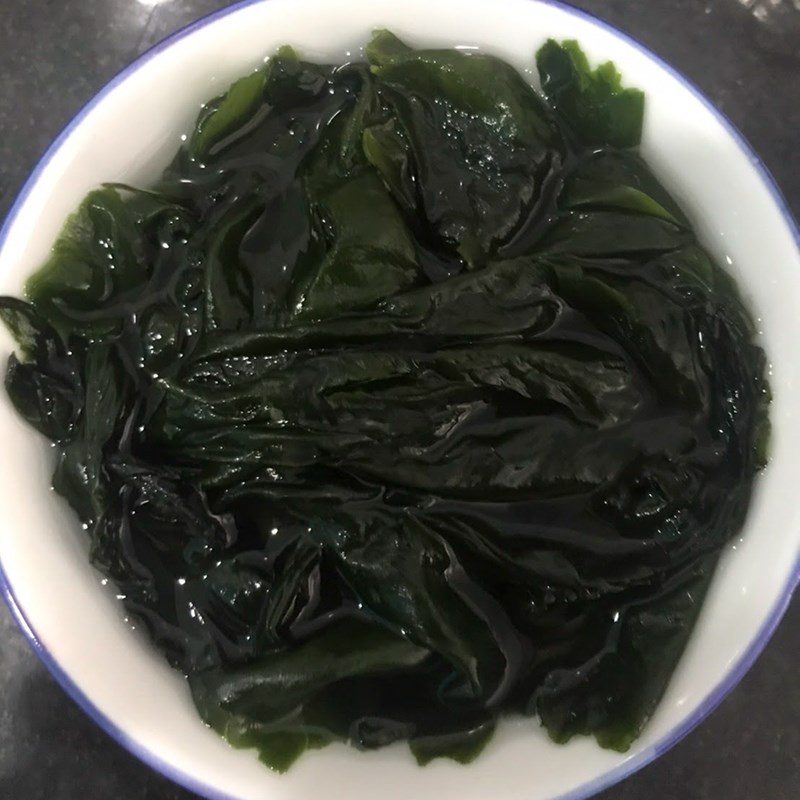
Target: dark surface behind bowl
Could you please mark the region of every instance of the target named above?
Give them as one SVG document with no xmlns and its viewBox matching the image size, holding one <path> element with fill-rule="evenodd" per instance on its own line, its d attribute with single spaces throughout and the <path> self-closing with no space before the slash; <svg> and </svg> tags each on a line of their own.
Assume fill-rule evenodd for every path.
<svg viewBox="0 0 800 800">
<path fill-rule="evenodd" d="M 630 33 L 693 80 L 743 132 L 775 176 L 795 215 L 800 215 L 800 0 L 579 0 L 576 4 Z M 227 3 L 211 0 L 1 0 L 0 27 L 0 216 L 4 216 L 28 172 L 51 140 L 81 106 L 124 65 L 168 33 Z M 795 675 L 800 652 L 800 599 L 795 599 L 773 640 L 744 681 L 706 722 L 664 757 L 624 783 L 601 794 L 602 800 L 794 800 L 800 796 L 800 688 Z M 4 605 L 0 605 L 0 799 L 12 800 L 191 800 L 192 796 L 147 769 L 93 725 L 55 683 L 26 644 Z"/>
</svg>

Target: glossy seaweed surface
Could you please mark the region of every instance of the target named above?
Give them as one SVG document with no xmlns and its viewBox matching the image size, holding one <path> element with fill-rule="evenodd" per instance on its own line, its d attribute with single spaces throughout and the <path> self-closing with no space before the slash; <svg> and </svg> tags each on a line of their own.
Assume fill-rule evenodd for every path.
<svg viewBox="0 0 800 800">
<path fill-rule="evenodd" d="M 686 218 L 637 153 L 645 104 L 641 92 L 623 87 L 611 63 L 592 70 L 575 42 L 548 42 L 536 55 L 544 97 L 500 59 L 450 50 L 412 50 L 385 30 L 373 36 L 364 62 L 335 66 L 306 63 L 287 47 L 205 107 L 190 138 L 150 190 L 110 185 L 91 193 L 68 223 L 47 264 L 28 281 L 28 301 L 0 298 L 0 314 L 19 344 L 7 367 L 6 388 L 19 413 L 57 446 L 54 484 L 87 527 L 93 563 L 108 576 L 172 664 L 187 674 L 200 715 L 236 746 L 256 747 L 267 765 L 285 770 L 303 750 L 340 739 L 366 749 L 405 739 L 421 764 L 439 755 L 465 761 L 476 755 L 507 712 L 537 717 L 557 742 L 588 733 L 606 746 L 626 750 L 651 715 L 686 644 L 720 549 L 742 527 L 754 474 L 763 463 L 767 433 L 764 358 L 734 284 L 701 247 Z"/>
</svg>

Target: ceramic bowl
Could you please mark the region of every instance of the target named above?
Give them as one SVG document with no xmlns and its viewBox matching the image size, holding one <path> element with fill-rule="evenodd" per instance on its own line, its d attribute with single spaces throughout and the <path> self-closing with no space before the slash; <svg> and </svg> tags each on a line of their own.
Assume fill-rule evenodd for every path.
<svg viewBox="0 0 800 800">
<path fill-rule="evenodd" d="M 295 800 L 343 796 L 351 800 L 443 800 L 582 799 L 624 777 L 665 751 L 701 720 L 741 678 L 773 632 L 797 581 L 800 546 L 800 506 L 796 498 L 796 478 L 800 469 L 800 414 L 794 389 L 800 388 L 800 260 L 796 228 L 769 175 L 735 129 L 683 78 L 628 37 L 570 7 L 529 0 L 263 0 L 236 5 L 204 19 L 156 47 L 119 75 L 85 107 L 55 142 L 27 182 L 0 235 L 0 293 L 19 293 L 24 278 L 44 260 L 65 218 L 89 190 L 106 180 L 146 184 L 164 167 L 203 104 L 286 42 L 309 58 L 339 62 L 356 57 L 374 27 L 388 27 L 414 44 L 480 48 L 505 58 L 533 79 L 533 53 L 547 37 L 578 39 L 592 61 L 614 59 L 626 82 L 646 90 L 647 108 L 642 152 L 692 217 L 706 246 L 733 272 L 755 313 L 771 366 L 773 442 L 770 467 L 760 476 L 744 532 L 725 554 L 693 636 L 661 704 L 642 736 L 625 755 L 600 749 L 592 740 L 580 738 L 563 747 L 552 744 L 534 719 L 506 720 L 484 754 L 468 768 L 442 759 L 420 769 L 403 744 L 364 754 L 340 744 L 304 756 L 285 776 L 269 772 L 251 751 L 236 751 L 199 721 L 184 681 L 124 618 L 113 591 L 88 564 L 85 537 L 64 503 L 49 491 L 51 449 L 15 415 L 3 391 L 0 397 L 0 559 L 3 591 L 37 652 L 70 695 L 107 731 L 151 766 L 204 796 L 237 800 Z M 12 349 L 7 337 L 0 341 L 0 353 Z"/>
</svg>

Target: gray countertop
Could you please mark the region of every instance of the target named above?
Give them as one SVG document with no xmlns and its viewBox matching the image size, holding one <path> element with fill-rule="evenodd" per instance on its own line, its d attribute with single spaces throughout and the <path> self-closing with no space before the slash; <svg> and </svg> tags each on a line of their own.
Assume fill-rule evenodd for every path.
<svg viewBox="0 0 800 800">
<path fill-rule="evenodd" d="M 800 211 L 800 0 L 579 0 L 575 3 L 633 35 L 693 80 L 744 133 L 775 176 L 796 216 Z M 49 142 L 83 104 L 124 65 L 168 33 L 227 3 L 216 0 L 0 0 L 0 217 L 5 214 L 24 179 Z M 800 597 L 795 599 L 774 638 L 744 681 L 698 729 L 653 765 L 602 795 L 603 800 L 795 800 L 800 799 L 800 682 L 796 679 L 800 653 Z M 152 772 L 100 731 L 59 688 L 27 645 L 4 606 L 0 607 L 0 800 L 190 800 L 193 796 Z"/>
</svg>

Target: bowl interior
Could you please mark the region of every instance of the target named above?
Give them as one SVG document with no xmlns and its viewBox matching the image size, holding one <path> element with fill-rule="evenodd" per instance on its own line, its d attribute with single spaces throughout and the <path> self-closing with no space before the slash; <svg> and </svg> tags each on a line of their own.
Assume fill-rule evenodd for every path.
<svg viewBox="0 0 800 800">
<path fill-rule="evenodd" d="M 642 152 L 693 219 L 707 248 L 735 275 L 754 310 L 771 364 L 773 441 L 771 463 L 758 482 L 745 532 L 725 555 L 693 637 L 659 709 L 639 741 L 624 755 L 601 750 L 591 741 L 580 738 L 563 747 L 551 743 L 534 720 L 507 720 L 481 759 L 466 768 L 440 759 L 421 770 L 402 744 L 367 754 L 336 745 L 302 758 L 286 776 L 271 774 L 251 752 L 233 750 L 199 721 L 184 682 L 124 619 L 112 588 L 88 565 L 82 531 L 63 502 L 49 491 L 51 451 L 13 412 L 4 392 L 0 392 L 0 562 L 18 610 L 62 680 L 97 719 L 146 760 L 204 794 L 248 800 L 298 799 L 318 794 L 322 785 L 353 800 L 372 799 L 377 788 L 384 799 L 443 797 L 542 800 L 568 794 L 578 797 L 599 789 L 657 755 L 697 721 L 740 676 L 779 617 L 796 576 L 800 537 L 800 511 L 792 494 L 800 449 L 800 422 L 791 389 L 800 385 L 800 360 L 793 357 L 800 330 L 800 257 L 791 227 L 752 158 L 709 107 L 669 71 L 618 34 L 569 9 L 529 0 L 356 0 L 334 4 L 324 0 L 272 0 L 237 6 L 148 55 L 111 84 L 62 136 L 32 178 L 0 238 L 0 293 L 19 293 L 24 278 L 43 261 L 66 216 L 90 189 L 107 180 L 146 184 L 164 167 L 203 104 L 286 42 L 310 59 L 341 61 L 357 57 L 372 28 L 388 27 L 414 44 L 486 49 L 512 62 L 533 80 L 533 53 L 547 37 L 578 39 L 593 62 L 613 58 L 627 82 L 645 89 L 648 103 Z M 8 353 L 12 342 L 1 332 L 0 351 Z"/>
</svg>

